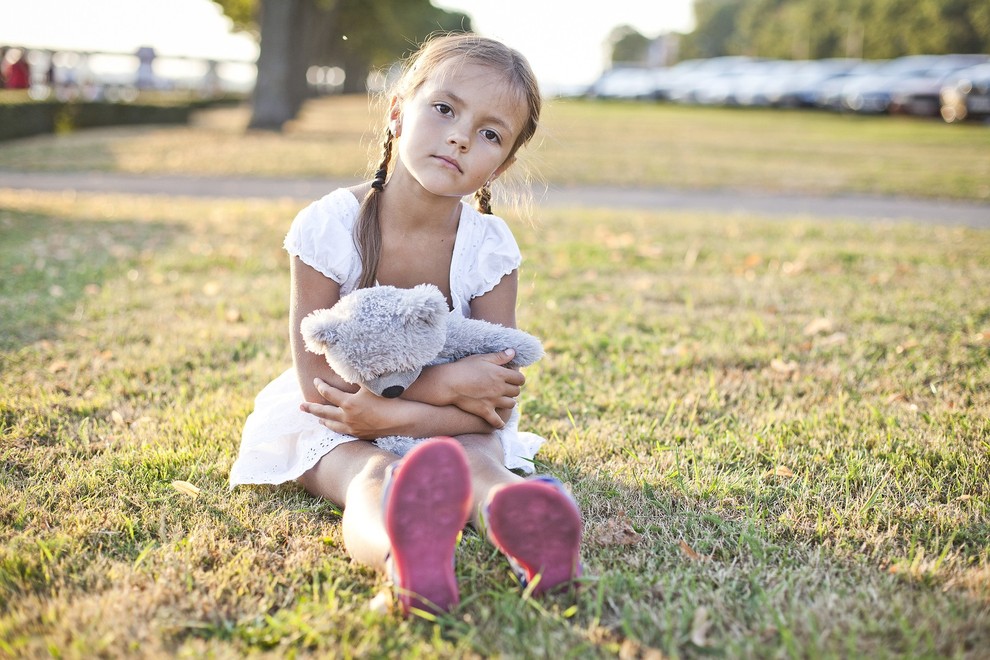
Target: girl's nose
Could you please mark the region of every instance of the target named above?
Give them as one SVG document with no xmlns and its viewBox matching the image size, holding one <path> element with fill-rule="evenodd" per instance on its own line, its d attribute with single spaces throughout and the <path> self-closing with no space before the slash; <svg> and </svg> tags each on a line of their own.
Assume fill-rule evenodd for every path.
<svg viewBox="0 0 990 660">
<path fill-rule="evenodd" d="M 459 150 L 463 151 L 467 149 L 469 145 L 469 141 L 466 135 L 462 131 L 456 130 L 448 136 L 448 144 L 456 146 Z"/>
</svg>

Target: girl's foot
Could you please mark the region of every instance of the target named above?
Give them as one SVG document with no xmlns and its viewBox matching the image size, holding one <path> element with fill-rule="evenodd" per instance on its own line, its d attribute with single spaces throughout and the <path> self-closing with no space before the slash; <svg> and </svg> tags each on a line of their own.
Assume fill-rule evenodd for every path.
<svg viewBox="0 0 990 660">
<path fill-rule="evenodd" d="M 448 611 L 460 601 L 454 573 L 454 550 L 458 536 L 466 524 L 470 512 L 471 490 L 469 467 L 462 446 L 451 438 L 435 438 L 416 446 L 403 459 L 392 466 L 384 495 L 385 525 L 391 544 L 390 561 L 399 602 L 405 615 L 413 608 L 437 613 Z"/>
<path fill-rule="evenodd" d="M 484 512 L 487 530 L 492 541 L 509 559 L 525 587 L 539 575 L 538 583 L 532 589 L 533 593 L 540 594 L 570 583 L 582 574 L 579 555 L 582 530 L 581 516 L 576 503 L 560 482 L 550 477 L 537 477 L 499 488 L 491 496 Z"/>
</svg>

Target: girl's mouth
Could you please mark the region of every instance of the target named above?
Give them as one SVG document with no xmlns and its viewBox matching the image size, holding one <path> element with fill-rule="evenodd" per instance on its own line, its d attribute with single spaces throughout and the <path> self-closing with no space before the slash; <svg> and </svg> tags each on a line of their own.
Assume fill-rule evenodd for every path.
<svg viewBox="0 0 990 660">
<path fill-rule="evenodd" d="M 434 158 L 438 159 L 447 166 L 463 174 L 463 172 L 458 162 L 454 159 L 445 156 L 439 155 L 435 155 Z"/>
</svg>

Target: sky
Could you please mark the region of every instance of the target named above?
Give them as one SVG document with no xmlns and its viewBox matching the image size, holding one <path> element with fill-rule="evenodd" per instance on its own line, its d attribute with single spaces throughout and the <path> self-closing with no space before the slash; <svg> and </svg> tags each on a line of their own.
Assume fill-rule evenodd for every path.
<svg viewBox="0 0 990 660">
<path fill-rule="evenodd" d="M 612 29 L 621 25 L 629 25 L 649 38 L 670 31 L 686 32 L 693 28 L 693 0 L 608 0 L 596 3 L 580 3 L 573 0 L 432 0 L 435 6 L 462 11 L 472 17 L 472 26 L 476 32 L 499 39 L 524 53 L 543 85 L 570 85 L 591 84 L 606 66 L 605 42 Z"/>
<path fill-rule="evenodd" d="M 211 0 L 0 0 L 0 44 L 113 52 L 134 53 L 139 46 L 150 45 L 161 55 L 254 61 L 258 46 L 246 35 L 232 33 L 230 22 Z M 689 31 L 693 22 L 692 0 L 606 0 L 587 9 L 570 0 L 434 0 L 434 5 L 470 14 L 476 32 L 499 39 L 525 53 L 543 86 L 572 86 L 592 83 L 605 66 L 604 43 L 612 28 L 626 23 L 650 38 L 666 31 Z"/>
</svg>

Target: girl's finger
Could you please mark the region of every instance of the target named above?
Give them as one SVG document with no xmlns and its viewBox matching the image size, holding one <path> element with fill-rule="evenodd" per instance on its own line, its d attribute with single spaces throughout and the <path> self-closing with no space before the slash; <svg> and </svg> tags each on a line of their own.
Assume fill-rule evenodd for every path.
<svg viewBox="0 0 990 660">
<path fill-rule="evenodd" d="M 486 414 L 485 419 L 487 423 L 491 425 L 495 429 L 500 429 L 504 427 L 505 423 L 503 419 L 493 410 Z"/>
<path fill-rule="evenodd" d="M 514 407 L 517 403 L 515 399 L 510 397 L 501 397 L 497 403 L 496 408 L 503 409 L 510 409 Z"/>
<path fill-rule="evenodd" d="M 313 380 L 315 386 L 320 395 L 330 403 L 336 406 L 340 406 L 340 398 L 344 393 L 340 390 L 330 385 L 321 379 L 317 378 Z"/>
<path fill-rule="evenodd" d="M 302 411 L 315 416 L 322 420 L 331 421 L 335 421 L 338 408 L 332 405 L 324 405 L 308 402 L 304 402 L 299 406 Z"/>
<path fill-rule="evenodd" d="M 521 387 L 525 384 L 525 377 L 520 371 L 514 370 L 509 370 L 509 374 L 506 375 L 505 380 L 507 383 Z"/>
</svg>

